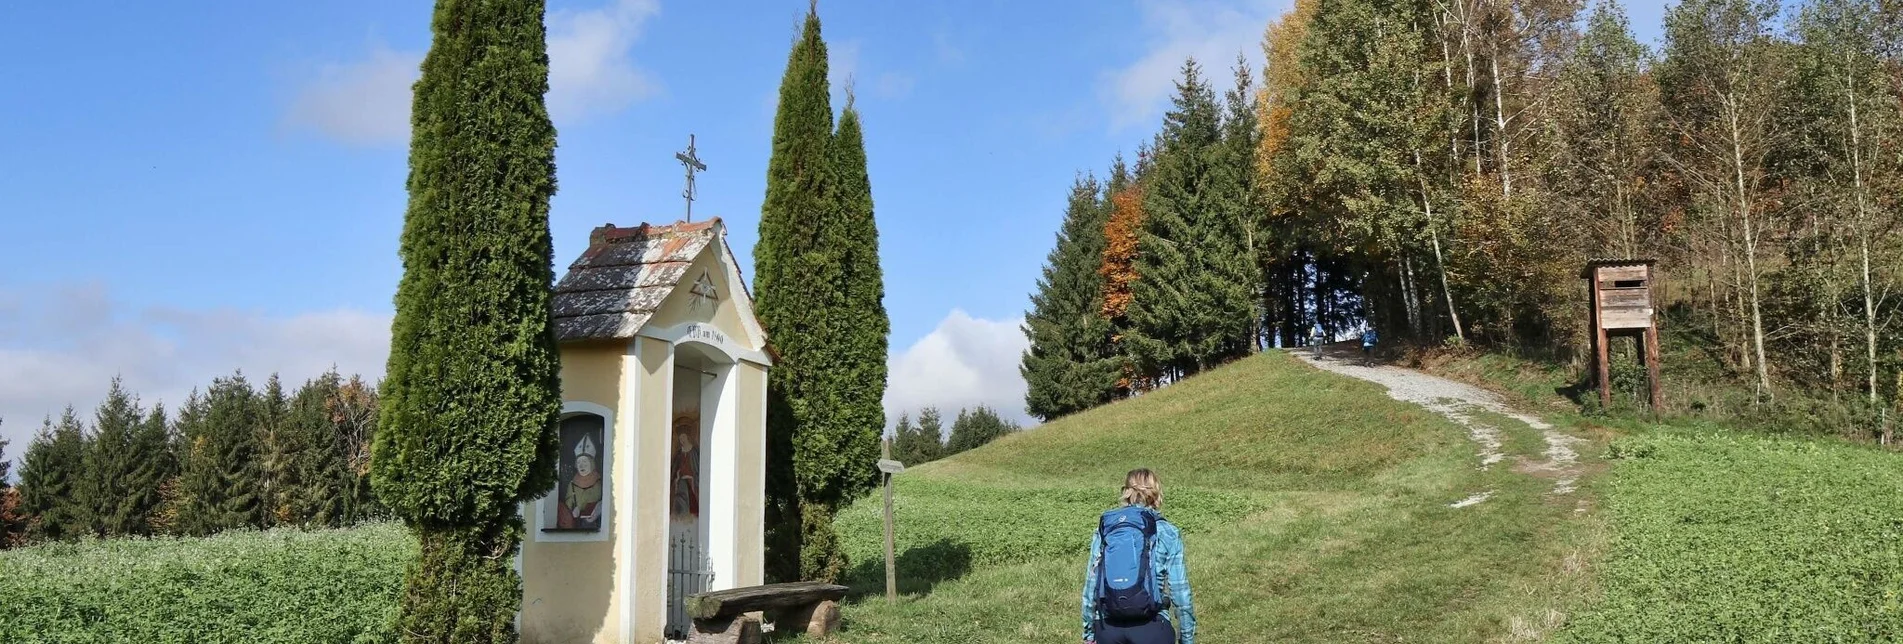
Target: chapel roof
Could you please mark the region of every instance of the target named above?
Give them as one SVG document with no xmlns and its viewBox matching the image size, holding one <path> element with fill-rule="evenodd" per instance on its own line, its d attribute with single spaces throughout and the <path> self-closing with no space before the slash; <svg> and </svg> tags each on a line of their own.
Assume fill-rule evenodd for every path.
<svg viewBox="0 0 1903 644">
<path fill-rule="evenodd" d="M 634 336 L 685 278 L 693 261 L 711 245 L 717 244 L 722 253 L 731 254 L 725 246 L 724 225 L 718 217 L 699 222 L 677 222 L 666 226 L 646 223 L 628 229 L 607 224 L 592 230 L 588 247 L 554 287 L 551 305 L 556 336 L 559 342 L 600 339 L 626 339 Z M 732 287 L 744 298 L 744 283 Z M 731 257 L 722 260 L 731 265 Z"/>
</svg>

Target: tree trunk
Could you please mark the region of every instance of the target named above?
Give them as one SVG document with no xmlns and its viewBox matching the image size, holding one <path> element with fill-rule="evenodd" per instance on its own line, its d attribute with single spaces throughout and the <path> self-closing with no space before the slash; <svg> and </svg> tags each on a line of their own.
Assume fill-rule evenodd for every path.
<svg viewBox="0 0 1903 644">
<path fill-rule="evenodd" d="M 1768 366 L 1765 348 L 1760 288 L 1760 276 L 1756 261 L 1758 239 L 1744 171 L 1742 127 L 1739 121 L 1738 106 L 1733 102 L 1727 109 L 1729 124 L 1738 212 L 1744 245 L 1743 249 L 1747 281 L 1751 339 L 1758 389 L 1761 397 L 1768 401 L 1775 399 L 1768 376 Z"/>
<path fill-rule="evenodd" d="M 1464 329 L 1457 311 L 1447 276 L 1443 255 L 1438 237 L 1438 232 L 1430 226 L 1430 237 L 1435 256 L 1437 270 L 1440 274 L 1440 280 L 1449 316 L 1457 338 L 1464 344 L 1466 340 Z"/>
</svg>

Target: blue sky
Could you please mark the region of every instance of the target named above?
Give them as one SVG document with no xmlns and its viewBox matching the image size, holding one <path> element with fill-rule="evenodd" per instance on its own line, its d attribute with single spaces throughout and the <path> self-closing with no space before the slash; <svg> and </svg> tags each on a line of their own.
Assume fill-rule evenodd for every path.
<svg viewBox="0 0 1903 644">
<path fill-rule="evenodd" d="M 403 208 L 409 84 L 428 41 L 428 1 L 133 3 L 73 0 L 59 3 L 7 3 L 0 16 L 0 219 L 0 433 L 16 456 L 42 417 L 69 403 L 88 413 L 115 373 L 146 398 L 174 405 L 191 389 L 233 369 L 300 382 L 331 365 L 373 376 L 383 369 Z M 1075 172 L 1103 168 L 1152 132 L 1183 57 L 1199 56 L 1220 80 L 1238 51 L 1259 62 L 1260 31 L 1288 0 L 1014 2 L 1002 0 L 932 3 L 824 0 L 820 6 L 838 87 L 852 79 L 865 123 L 893 331 L 890 409 L 987 403 L 1020 415 L 1022 385 L 1014 368 L 1024 341 L 1016 330 Z M 805 1 L 550 0 L 552 109 L 560 132 L 552 219 L 559 270 L 579 252 L 592 225 L 674 221 L 681 215 L 681 167 L 671 158 L 693 132 L 706 163 L 695 213 L 726 218 L 737 254 L 750 260 L 761 201 L 777 86 Z M 1644 40 L 1655 37 L 1660 7 L 1633 2 L 1633 22 Z"/>
</svg>

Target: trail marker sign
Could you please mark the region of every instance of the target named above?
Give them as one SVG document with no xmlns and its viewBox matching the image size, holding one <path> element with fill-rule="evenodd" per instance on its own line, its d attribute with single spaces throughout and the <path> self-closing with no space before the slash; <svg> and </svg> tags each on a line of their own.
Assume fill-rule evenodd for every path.
<svg viewBox="0 0 1903 644">
<path fill-rule="evenodd" d="M 905 470 L 904 465 L 899 461 L 890 458 L 890 438 L 881 441 L 881 458 L 877 463 L 878 469 L 883 473 L 884 501 L 884 522 L 886 577 L 886 593 L 888 605 L 896 602 L 896 588 L 893 498 L 892 476 Z"/>
</svg>

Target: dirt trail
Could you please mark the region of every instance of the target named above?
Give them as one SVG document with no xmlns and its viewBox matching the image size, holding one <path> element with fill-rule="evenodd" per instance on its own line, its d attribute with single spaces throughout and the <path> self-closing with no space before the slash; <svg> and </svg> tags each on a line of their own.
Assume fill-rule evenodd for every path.
<svg viewBox="0 0 1903 644">
<path fill-rule="evenodd" d="M 1364 365 L 1357 345 L 1348 343 L 1327 346 L 1318 358 L 1311 349 L 1289 350 L 1292 354 L 1319 368 L 1339 374 L 1383 385 L 1392 399 L 1419 405 L 1444 417 L 1467 429 L 1478 450 L 1481 469 L 1486 469 L 1507 459 L 1502 450 L 1503 429 L 1476 417 L 1475 411 L 1485 411 L 1516 420 L 1540 432 L 1546 445 L 1542 460 L 1526 460 L 1519 471 L 1543 473 L 1555 479 L 1553 493 L 1562 495 L 1574 492 L 1579 476 L 1578 456 L 1574 446 L 1584 440 L 1568 434 L 1539 418 L 1511 408 L 1498 396 L 1484 389 L 1409 369 L 1382 364 Z M 1484 501 L 1493 494 L 1488 490 L 1449 504 L 1453 507 L 1467 507 Z"/>
</svg>

